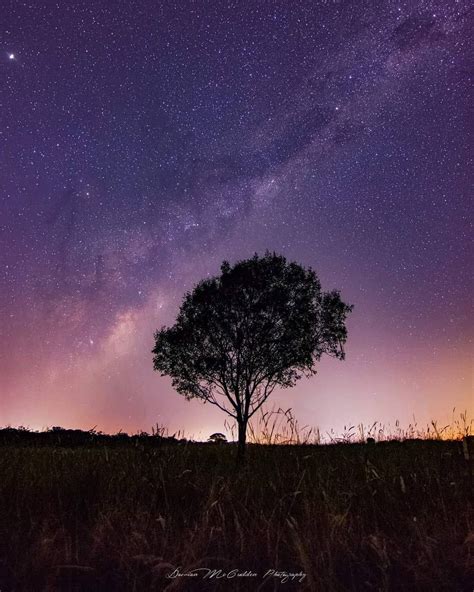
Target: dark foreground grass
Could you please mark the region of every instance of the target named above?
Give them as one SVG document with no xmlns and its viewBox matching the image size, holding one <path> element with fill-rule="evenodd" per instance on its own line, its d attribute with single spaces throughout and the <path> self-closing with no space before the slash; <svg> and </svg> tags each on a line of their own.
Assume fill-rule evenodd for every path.
<svg viewBox="0 0 474 592">
<path fill-rule="evenodd" d="M 473 532 L 472 486 L 459 441 L 414 441 L 318 446 L 250 446 L 247 466 L 237 471 L 234 464 L 235 447 L 200 444 L 164 445 L 152 448 L 130 444 L 71 448 L 19 446 L 0 446 L 0 588 L 1 592 L 57 590 L 126 591 L 226 590 L 405 591 L 472 590 Z M 197 576 L 169 577 L 177 567 L 183 572 L 203 568 L 222 570 L 221 574 L 197 570 Z M 264 574 L 269 570 L 306 573 L 284 583 L 283 578 Z M 237 575 L 233 569 L 258 575 Z"/>
</svg>

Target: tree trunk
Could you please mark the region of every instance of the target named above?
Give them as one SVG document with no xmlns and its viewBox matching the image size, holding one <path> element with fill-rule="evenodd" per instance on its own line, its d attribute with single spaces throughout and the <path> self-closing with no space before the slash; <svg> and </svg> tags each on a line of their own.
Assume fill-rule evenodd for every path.
<svg viewBox="0 0 474 592">
<path fill-rule="evenodd" d="M 237 459 L 238 463 L 243 463 L 245 460 L 246 440 L 247 420 L 242 420 L 238 422 L 238 446 Z"/>
</svg>

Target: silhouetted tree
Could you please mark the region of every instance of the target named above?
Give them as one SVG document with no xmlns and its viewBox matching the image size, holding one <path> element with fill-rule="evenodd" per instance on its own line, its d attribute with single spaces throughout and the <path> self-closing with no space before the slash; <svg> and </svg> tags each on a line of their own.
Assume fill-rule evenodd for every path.
<svg viewBox="0 0 474 592">
<path fill-rule="evenodd" d="M 274 253 L 266 252 L 263 257 L 255 256 L 231 266 L 226 260 L 222 263 L 220 276 L 203 280 L 185 296 L 174 326 L 156 331 L 153 364 L 156 371 L 171 377 L 174 388 L 188 399 L 197 398 L 215 405 L 235 419 L 238 425 L 238 458 L 243 460 L 248 421 L 264 403 L 276 387 L 292 387 L 302 375 L 309 376 L 316 373 L 315 364 L 324 353 L 339 359 L 345 358 L 343 346 L 347 337 L 346 318 L 352 307 L 343 302 L 338 291 L 322 292 L 319 279 L 311 268 L 307 269 Z"/>
<path fill-rule="evenodd" d="M 225 435 L 221 433 L 213 433 L 213 434 L 209 436 L 208 441 L 210 443 L 220 444 L 227 443 L 227 439 Z"/>
</svg>

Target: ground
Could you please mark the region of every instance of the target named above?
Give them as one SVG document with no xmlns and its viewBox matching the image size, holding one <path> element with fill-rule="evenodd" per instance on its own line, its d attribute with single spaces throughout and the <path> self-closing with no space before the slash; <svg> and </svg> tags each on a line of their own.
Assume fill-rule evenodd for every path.
<svg viewBox="0 0 474 592">
<path fill-rule="evenodd" d="M 472 590 L 473 530 L 472 480 L 459 441 L 417 441 L 295 446 L 250 445 L 246 466 L 237 468 L 234 445 L 169 443 L 143 438 L 76 444 L 42 445 L 21 439 L 0 444 L 0 588 L 1 592 L 55 590 L 116 591 L 240 590 L 395 591 Z"/>
</svg>

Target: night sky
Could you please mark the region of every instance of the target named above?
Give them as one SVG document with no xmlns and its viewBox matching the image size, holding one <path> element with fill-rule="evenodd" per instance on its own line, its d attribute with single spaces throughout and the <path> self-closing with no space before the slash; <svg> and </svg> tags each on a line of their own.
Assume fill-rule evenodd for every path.
<svg viewBox="0 0 474 592">
<path fill-rule="evenodd" d="M 338 288 L 355 310 L 350 317 L 346 361 L 323 360 L 317 376 L 272 396 L 275 406 L 292 407 L 300 423 L 338 431 L 350 422 L 402 422 L 450 421 L 453 407 L 472 410 L 471 341 L 472 245 L 469 234 L 471 173 L 469 35 L 472 24 L 468 1 L 259 1 L 99 2 L 70 0 L 61 2 L 2 2 L 0 27 L 0 424 L 23 425 L 36 429 L 56 425 L 108 431 L 150 429 L 156 422 L 198 438 L 223 429 L 225 416 L 215 408 L 184 400 L 152 368 L 153 331 L 173 321 L 184 293 L 204 276 L 217 274 L 223 258 L 232 262 L 269 249 L 317 270 L 325 290 Z"/>
</svg>

